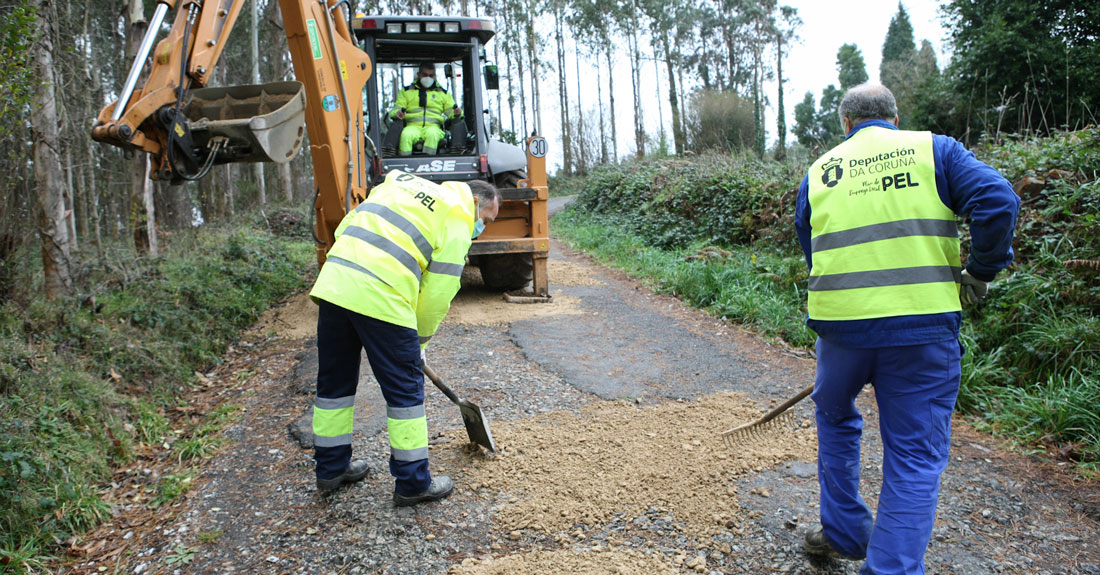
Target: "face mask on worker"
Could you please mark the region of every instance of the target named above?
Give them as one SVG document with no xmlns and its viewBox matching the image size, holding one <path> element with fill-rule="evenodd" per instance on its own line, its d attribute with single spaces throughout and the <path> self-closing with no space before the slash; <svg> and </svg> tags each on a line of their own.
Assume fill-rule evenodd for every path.
<svg viewBox="0 0 1100 575">
<path fill-rule="evenodd" d="M 482 218 L 478 218 L 474 223 L 474 228 L 472 238 L 475 239 L 485 230 L 486 226 Z"/>
<path fill-rule="evenodd" d="M 434 77 L 421 77 L 420 82 L 423 87 L 427 89 L 432 87 L 434 83 Z"/>
</svg>

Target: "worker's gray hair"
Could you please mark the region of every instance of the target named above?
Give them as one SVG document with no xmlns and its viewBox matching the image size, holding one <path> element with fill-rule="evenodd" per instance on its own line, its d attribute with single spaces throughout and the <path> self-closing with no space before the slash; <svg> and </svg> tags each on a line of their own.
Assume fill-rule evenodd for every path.
<svg viewBox="0 0 1100 575">
<path fill-rule="evenodd" d="M 850 88 L 845 94 L 839 106 L 839 115 L 841 120 L 847 118 L 852 122 L 853 126 L 861 121 L 877 119 L 891 121 L 898 115 L 897 104 L 894 96 L 890 90 L 881 84 L 865 83 Z"/>
<path fill-rule="evenodd" d="M 480 180 L 472 180 L 466 182 L 470 189 L 473 196 L 478 197 L 481 206 L 493 204 L 499 205 L 501 198 L 499 190 L 492 184 L 486 181 Z"/>
</svg>

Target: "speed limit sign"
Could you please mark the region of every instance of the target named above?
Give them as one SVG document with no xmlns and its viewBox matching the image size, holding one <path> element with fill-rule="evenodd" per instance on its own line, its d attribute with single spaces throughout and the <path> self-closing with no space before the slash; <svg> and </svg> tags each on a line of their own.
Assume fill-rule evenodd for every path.
<svg viewBox="0 0 1100 575">
<path fill-rule="evenodd" d="M 533 157 L 540 158 L 547 156 L 548 151 L 548 143 L 544 137 L 536 137 L 528 143 L 530 153 Z"/>
</svg>

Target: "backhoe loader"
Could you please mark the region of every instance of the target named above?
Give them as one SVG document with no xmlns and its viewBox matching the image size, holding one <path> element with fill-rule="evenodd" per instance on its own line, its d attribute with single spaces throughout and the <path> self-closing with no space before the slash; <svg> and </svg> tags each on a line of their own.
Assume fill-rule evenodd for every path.
<svg viewBox="0 0 1100 575">
<path fill-rule="evenodd" d="M 322 264 L 340 220 L 368 196 L 372 185 L 383 180 L 387 171 L 398 169 L 437 181 L 481 179 L 496 182 L 504 199 L 499 216 L 472 245 L 469 260 L 480 267 L 487 286 L 508 290 L 530 287 L 529 297 L 548 299 L 546 265 L 549 246 L 545 158 L 548 144 L 540 135 L 527 138 L 524 150 L 490 139 L 486 119 L 485 89 L 496 89 L 496 67 L 486 62 L 484 45 L 494 34 L 492 20 L 470 18 L 352 15 L 347 0 L 278 0 L 297 81 L 222 87 L 207 87 L 244 2 L 240 0 L 160 0 L 118 99 L 102 109 L 92 130 L 94 140 L 151 155 L 151 178 L 176 182 L 202 178 L 213 165 L 235 162 L 287 162 L 297 155 L 308 134 L 314 177 L 314 230 L 318 262 Z M 409 70 L 425 61 L 443 65 L 449 88 L 465 114 L 448 127 L 448 137 L 436 155 L 395 155 L 392 141 L 399 129 L 384 106 L 408 79 Z M 171 10 L 176 15 L 168 35 L 153 46 L 158 32 Z M 137 86 L 149 56 L 152 65 L 143 85 Z"/>
</svg>

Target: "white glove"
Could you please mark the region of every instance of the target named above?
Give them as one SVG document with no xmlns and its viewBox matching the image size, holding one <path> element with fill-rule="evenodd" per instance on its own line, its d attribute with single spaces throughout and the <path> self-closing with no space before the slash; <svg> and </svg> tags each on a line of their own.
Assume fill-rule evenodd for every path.
<svg viewBox="0 0 1100 575">
<path fill-rule="evenodd" d="M 420 354 L 421 366 L 426 365 L 426 349 L 421 347 Z"/>
<path fill-rule="evenodd" d="M 963 270 L 961 275 L 960 288 L 960 301 L 965 306 L 975 305 L 981 302 L 988 290 L 988 283 L 975 278 L 969 274 L 967 270 Z"/>
</svg>

